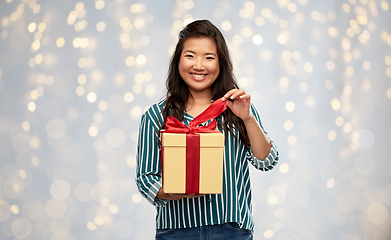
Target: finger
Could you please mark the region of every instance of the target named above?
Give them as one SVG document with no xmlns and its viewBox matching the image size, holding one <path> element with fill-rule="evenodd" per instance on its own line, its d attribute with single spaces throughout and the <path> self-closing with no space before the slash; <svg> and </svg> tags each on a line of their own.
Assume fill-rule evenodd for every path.
<svg viewBox="0 0 391 240">
<path fill-rule="evenodd" d="M 239 90 L 240 89 L 233 89 L 229 91 L 223 96 L 222 101 L 226 101 L 227 99 L 231 99 L 230 98 L 235 92 Z"/>
<path fill-rule="evenodd" d="M 240 96 L 243 95 L 245 95 L 246 94 L 244 90 L 239 90 L 235 92 L 230 96 L 230 99 L 235 99 Z"/>
<path fill-rule="evenodd" d="M 197 195 L 193 196 L 195 197 L 200 197 L 206 195 L 204 194 L 199 194 Z"/>
<path fill-rule="evenodd" d="M 240 95 L 239 98 L 242 99 L 250 101 L 251 100 L 251 96 L 247 94 L 243 94 L 245 95 Z"/>
<path fill-rule="evenodd" d="M 189 194 L 188 197 L 189 198 L 201 197 L 202 196 L 206 194 Z"/>
</svg>

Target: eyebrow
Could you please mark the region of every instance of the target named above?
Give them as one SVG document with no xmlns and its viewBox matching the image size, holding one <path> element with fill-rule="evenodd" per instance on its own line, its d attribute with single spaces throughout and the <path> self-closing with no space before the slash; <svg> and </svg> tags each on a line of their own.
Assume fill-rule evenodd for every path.
<svg viewBox="0 0 391 240">
<path fill-rule="evenodd" d="M 190 52 L 191 53 L 196 54 L 194 51 L 188 50 L 186 50 L 182 53 Z M 212 55 L 217 56 L 215 53 L 207 53 L 204 55 Z"/>
</svg>

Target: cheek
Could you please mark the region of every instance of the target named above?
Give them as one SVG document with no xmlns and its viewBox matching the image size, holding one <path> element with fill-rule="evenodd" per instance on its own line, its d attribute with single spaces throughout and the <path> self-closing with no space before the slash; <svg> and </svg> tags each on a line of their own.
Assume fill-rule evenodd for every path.
<svg viewBox="0 0 391 240">
<path fill-rule="evenodd" d="M 180 70 L 184 67 L 182 67 L 183 63 L 182 65 L 183 61 L 181 61 L 183 60 L 179 61 L 178 65 L 178 69 Z"/>
<path fill-rule="evenodd" d="M 187 69 L 185 64 L 184 64 L 185 62 L 181 60 L 178 65 L 178 67 L 179 73 L 182 79 L 184 79 L 186 74 L 186 69 Z"/>
<path fill-rule="evenodd" d="M 183 70 L 185 70 L 189 68 L 190 66 L 191 68 L 191 64 L 188 60 L 184 59 L 181 59 L 179 62 L 178 67 Z"/>
<path fill-rule="evenodd" d="M 216 74 L 218 75 L 220 70 L 218 62 L 217 64 L 213 64 L 210 69 L 212 70 L 210 71 L 212 71 Z"/>
<path fill-rule="evenodd" d="M 182 74 L 184 70 L 183 62 L 181 60 L 178 65 L 178 69 L 180 74 L 182 75 Z"/>
</svg>

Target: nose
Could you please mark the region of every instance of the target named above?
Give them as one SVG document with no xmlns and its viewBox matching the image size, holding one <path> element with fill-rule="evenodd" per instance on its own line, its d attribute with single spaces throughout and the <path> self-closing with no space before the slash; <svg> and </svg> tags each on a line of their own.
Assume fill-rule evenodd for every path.
<svg viewBox="0 0 391 240">
<path fill-rule="evenodd" d="M 196 60 L 195 60 L 193 68 L 195 70 L 199 70 L 197 71 L 202 70 L 204 69 L 204 65 L 202 59 L 198 59 Z"/>
</svg>

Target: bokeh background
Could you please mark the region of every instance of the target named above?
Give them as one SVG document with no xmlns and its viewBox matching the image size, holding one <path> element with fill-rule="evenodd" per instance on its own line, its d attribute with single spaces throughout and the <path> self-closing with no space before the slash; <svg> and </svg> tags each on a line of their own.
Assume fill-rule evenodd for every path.
<svg viewBox="0 0 391 240">
<path fill-rule="evenodd" d="M 154 239 L 155 208 L 139 195 L 135 183 L 135 151 L 140 117 L 147 108 L 164 97 L 168 64 L 180 30 L 194 19 L 208 19 L 221 29 L 228 43 L 238 84 L 249 93 L 262 118 L 264 127 L 280 149 L 280 163 L 272 172 L 251 171 L 255 228 L 254 239 L 309 240 L 321 239 L 364 240 L 391 240 L 391 160 L 391 2 L 378 0 L 349 0 L 205 1 L 180 0 L 174 1 L 151 1 L 109 0 L 84 1 L 62 0 L 0 0 L 0 239 L 68 240 L 83 239 Z"/>
</svg>

